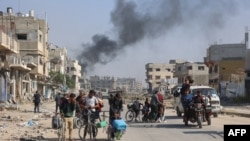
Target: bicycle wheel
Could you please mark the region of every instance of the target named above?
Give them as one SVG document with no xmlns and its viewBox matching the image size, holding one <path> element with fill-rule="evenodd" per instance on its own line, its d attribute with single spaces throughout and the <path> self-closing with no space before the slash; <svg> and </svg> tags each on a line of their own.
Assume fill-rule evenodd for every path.
<svg viewBox="0 0 250 141">
<path fill-rule="evenodd" d="M 90 139 L 95 138 L 97 136 L 98 130 L 97 126 L 93 123 L 92 123 L 88 126 L 90 126 L 89 131 L 90 129 L 89 135 L 90 133 Z M 93 131 L 95 133 L 93 136 Z"/>
<path fill-rule="evenodd" d="M 88 133 L 90 135 L 90 139 L 94 138 L 93 137 L 93 129 L 95 132 L 95 138 L 98 132 L 98 129 L 96 125 L 92 123 L 90 124 L 86 124 L 80 127 L 78 131 L 78 133 L 80 140 L 84 141 L 85 140 L 84 137 L 84 132 L 86 132 L 86 133 L 86 137 Z M 86 127 L 86 131 L 85 130 Z"/>
<path fill-rule="evenodd" d="M 76 120 L 75 118 L 75 123 L 74 123 L 76 127 L 76 128 L 80 129 L 83 124 L 84 124 L 84 120 L 79 118 L 77 118 Z"/>
<path fill-rule="evenodd" d="M 62 125 L 58 130 L 58 141 L 64 141 L 64 124 L 62 124 Z"/>
<path fill-rule="evenodd" d="M 126 112 L 125 117 L 126 121 L 130 122 L 133 121 L 133 120 L 135 116 L 134 112 L 130 110 Z"/>
<path fill-rule="evenodd" d="M 84 141 L 84 136 L 85 126 L 87 125 L 83 125 L 79 128 L 78 132 L 79 138 L 83 141 Z"/>
<path fill-rule="evenodd" d="M 108 141 L 111 141 L 111 131 L 112 129 L 111 125 L 109 125 L 106 132 L 107 133 L 107 137 Z"/>
</svg>

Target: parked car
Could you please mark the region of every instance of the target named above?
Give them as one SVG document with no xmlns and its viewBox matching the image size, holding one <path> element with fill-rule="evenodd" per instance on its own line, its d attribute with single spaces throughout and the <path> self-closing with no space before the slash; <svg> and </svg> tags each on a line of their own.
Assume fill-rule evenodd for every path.
<svg viewBox="0 0 250 141">
<path fill-rule="evenodd" d="M 190 87 L 191 93 L 189 94 L 195 95 L 198 90 L 201 91 L 202 95 L 206 97 L 206 98 L 211 97 L 211 102 L 207 104 L 211 104 L 212 108 L 212 113 L 214 117 L 217 117 L 219 112 L 221 112 L 220 98 L 219 97 L 215 89 L 211 87 L 207 86 L 192 86 Z M 184 113 L 184 111 L 181 101 L 181 95 L 178 95 L 174 97 L 174 107 L 176 111 L 177 116 L 182 116 L 182 113 Z"/>
</svg>

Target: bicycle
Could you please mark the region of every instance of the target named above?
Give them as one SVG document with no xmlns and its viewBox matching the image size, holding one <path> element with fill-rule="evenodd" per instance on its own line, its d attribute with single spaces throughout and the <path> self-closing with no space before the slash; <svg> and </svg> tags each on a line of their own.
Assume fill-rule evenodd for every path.
<svg viewBox="0 0 250 141">
<path fill-rule="evenodd" d="M 60 125 L 58 129 L 58 134 L 57 132 L 58 136 L 58 141 L 64 141 L 65 137 L 65 127 L 64 116 L 65 115 L 61 114 L 60 115 L 59 121 L 60 119 L 59 123 Z"/>
<path fill-rule="evenodd" d="M 134 117 L 135 119 L 136 113 L 133 109 L 131 104 L 128 104 L 127 106 L 128 110 L 125 115 L 125 118 L 127 122 L 129 122 L 133 121 Z M 139 122 L 141 119 L 142 109 L 140 109 L 140 110 L 137 117 Z"/>
<path fill-rule="evenodd" d="M 85 121 L 82 110 L 81 112 L 77 113 L 74 118 L 75 118 L 74 121 L 75 123 L 74 124 L 76 128 L 80 129 L 83 124 L 84 124 Z"/>
<path fill-rule="evenodd" d="M 79 128 L 78 132 L 79 138 L 83 141 L 84 141 L 87 134 L 89 134 L 90 138 L 90 139 L 94 139 L 96 136 L 98 132 L 98 129 L 95 123 L 95 114 L 90 110 L 92 109 L 88 108 L 86 109 L 87 115 L 87 119 L 85 123 Z M 93 136 L 93 132 L 95 133 Z"/>
</svg>

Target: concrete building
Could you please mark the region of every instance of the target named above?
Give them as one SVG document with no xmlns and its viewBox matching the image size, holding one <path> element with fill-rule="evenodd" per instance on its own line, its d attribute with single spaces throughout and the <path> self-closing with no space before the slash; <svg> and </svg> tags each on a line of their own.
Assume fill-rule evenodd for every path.
<svg viewBox="0 0 250 141">
<path fill-rule="evenodd" d="M 69 61 L 67 63 L 67 76 L 68 74 L 70 78 L 74 81 L 75 85 L 76 86 L 72 89 L 75 89 L 72 91 L 77 92 L 80 88 L 80 84 L 79 80 L 81 77 L 81 67 L 78 63 L 78 60 L 73 60 L 69 59 Z"/>
<path fill-rule="evenodd" d="M 1 64 L 3 64 L 1 68 L 1 101 L 5 101 L 11 97 L 15 102 L 17 98 L 19 101 L 23 99 L 29 94 L 32 92 L 32 86 L 29 75 L 29 72 L 36 67 L 36 64 L 34 64 L 32 56 L 21 56 L 20 54 L 22 45 L 17 35 L 18 27 L 17 15 L 14 15 L 11 7 L 8 7 L 6 13 L 0 11 L 1 26 L 0 33 L 0 37 L 1 49 L 0 47 L 1 55 Z"/>
<path fill-rule="evenodd" d="M 246 58 L 245 71 L 246 75 L 245 82 L 245 92 L 246 96 L 250 97 L 250 49 L 249 48 L 247 49 Z"/>
<path fill-rule="evenodd" d="M 65 74 L 67 70 L 67 63 L 68 59 L 67 54 L 67 49 L 65 48 L 61 48 L 55 45 L 51 44 L 49 46 L 49 53 L 50 67 L 50 71 L 58 72 L 58 70 L 61 74 Z"/>
<path fill-rule="evenodd" d="M 45 95 L 50 95 L 50 88 L 51 87 L 47 86 L 46 82 L 49 77 L 48 73 L 49 71 L 49 67 L 48 67 L 50 63 L 48 59 L 48 28 L 46 20 L 42 19 L 37 19 L 34 15 L 34 11 L 32 10 L 29 11 L 29 14 L 24 14 L 18 13 L 14 15 L 11 8 L 9 8 L 9 13 L 14 16 L 15 21 L 13 26 L 15 27 L 15 35 L 17 38 L 20 44 L 20 55 L 21 59 L 25 58 L 27 60 L 31 61 L 35 64 L 27 77 L 27 81 L 30 85 L 31 89 L 30 93 L 33 94 L 37 89 L 42 95 L 47 96 Z"/>
<path fill-rule="evenodd" d="M 187 62 L 183 63 L 179 63 L 175 64 L 175 68 L 174 77 L 177 78 L 178 78 L 178 83 L 183 83 L 186 76 L 188 76 L 188 75 L 192 77 L 194 81 L 193 85 L 208 85 L 208 67 L 202 62 Z"/>
<path fill-rule="evenodd" d="M 238 43 L 234 44 L 221 44 L 211 45 L 207 50 L 207 55 L 204 59 L 204 62 L 209 69 L 209 85 L 216 87 L 217 87 L 220 82 L 226 81 L 228 82 L 232 80 L 232 75 L 237 75 L 241 77 L 245 76 L 244 72 L 245 68 L 246 44 L 244 43 Z"/>
<path fill-rule="evenodd" d="M 13 80 L 12 86 L 10 85 L 9 91 L 13 96 L 15 98 L 22 98 L 26 95 L 32 95 L 37 89 L 43 95 L 49 92 L 45 83 L 45 82 L 48 77 L 49 66 L 48 57 L 48 51 L 47 47 L 48 41 L 48 29 L 46 21 L 42 19 L 36 19 L 34 16 L 34 11 L 32 10 L 29 11 L 29 14 L 24 14 L 26 15 L 20 13 L 14 14 L 12 7 L 8 7 L 6 13 L 0 12 L 2 16 L 1 19 L 2 31 L 12 38 L 14 37 L 17 39 L 19 46 L 19 53 L 11 55 L 7 57 L 8 62 L 13 65 L 9 65 L 10 71 L 10 80 Z"/>
<path fill-rule="evenodd" d="M 146 83 L 148 83 L 148 91 L 151 92 L 156 88 L 158 87 L 163 83 L 165 83 L 167 79 L 169 79 L 173 78 L 173 76 L 174 68 L 175 64 L 171 64 L 157 63 L 149 63 L 145 65 L 146 71 Z"/>
<path fill-rule="evenodd" d="M 119 90 L 124 90 L 126 92 L 135 92 L 137 90 L 137 86 L 136 79 L 134 78 L 117 78 L 116 81 L 116 89 Z"/>
<path fill-rule="evenodd" d="M 88 80 L 84 74 L 81 75 L 83 76 L 79 79 L 80 87 L 81 90 L 87 91 L 91 89 L 91 84 L 89 78 Z"/>
<path fill-rule="evenodd" d="M 10 98 L 10 93 L 15 94 L 12 92 L 15 86 L 15 82 L 11 81 L 10 73 L 11 69 L 10 70 L 10 65 L 12 65 L 12 62 L 8 62 L 8 57 L 12 55 L 15 55 L 19 53 L 19 45 L 15 37 L 12 33 L 13 31 L 6 27 L 7 20 L 5 16 L 8 14 L 1 12 L 0 13 L 0 17 L 2 20 L 2 22 L 0 24 L 0 66 L 0 101 L 4 102 Z M 7 23 L 11 23 L 13 21 L 10 21 Z M 14 98 L 16 97 L 14 96 L 13 96 Z"/>
<path fill-rule="evenodd" d="M 110 76 L 101 77 L 96 75 L 94 76 L 90 76 L 89 80 L 91 84 L 91 89 L 102 88 L 106 88 L 110 90 L 116 89 L 116 81 L 114 77 L 108 77 Z"/>
</svg>

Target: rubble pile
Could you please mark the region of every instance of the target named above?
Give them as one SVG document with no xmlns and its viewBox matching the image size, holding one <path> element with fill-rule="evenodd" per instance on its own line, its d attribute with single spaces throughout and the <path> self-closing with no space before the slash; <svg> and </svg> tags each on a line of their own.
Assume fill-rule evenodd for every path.
<svg viewBox="0 0 250 141">
<path fill-rule="evenodd" d="M 34 113 L 27 110 L 20 111 L 16 111 L 4 110 L 6 111 L 1 111 L 0 124 L 0 135 L 2 140 L 18 141 L 22 140 L 25 141 L 26 139 L 33 140 L 31 139 L 38 140 L 42 140 L 47 138 L 45 137 L 55 136 L 56 138 L 57 130 L 53 129 L 50 127 L 48 127 L 48 123 L 51 123 L 51 118 L 53 115 L 53 113 L 45 113 L 35 114 L 34 116 Z"/>
</svg>

